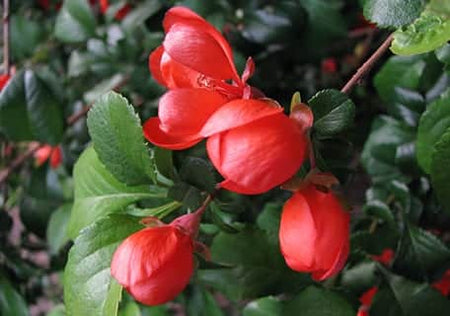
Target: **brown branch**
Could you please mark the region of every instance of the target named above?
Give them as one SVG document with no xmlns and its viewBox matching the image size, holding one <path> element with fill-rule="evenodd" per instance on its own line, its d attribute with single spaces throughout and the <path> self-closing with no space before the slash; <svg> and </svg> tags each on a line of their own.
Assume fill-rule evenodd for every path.
<svg viewBox="0 0 450 316">
<path fill-rule="evenodd" d="M 30 144 L 28 148 L 25 152 L 14 159 L 10 165 L 6 168 L 0 171 L 0 185 L 7 179 L 12 172 L 13 171 L 21 165 L 37 151 L 41 146 L 38 144 L 33 143 L 35 144 Z"/>
<path fill-rule="evenodd" d="M 367 74 L 378 60 L 385 52 L 389 47 L 391 43 L 393 38 L 391 33 L 383 43 L 372 55 L 357 71 L 341 90 L 341 92 L 348 94 L 351 92 L 354 87 L 361 79 L 363 77 Z"/>
<path fill-rule="evenodd" d="M 9 0 L 3 0 L 3 54 L 4 72 L 5 74 L 10 75 L 10 41 L 9 20 Z"/>
</svg>

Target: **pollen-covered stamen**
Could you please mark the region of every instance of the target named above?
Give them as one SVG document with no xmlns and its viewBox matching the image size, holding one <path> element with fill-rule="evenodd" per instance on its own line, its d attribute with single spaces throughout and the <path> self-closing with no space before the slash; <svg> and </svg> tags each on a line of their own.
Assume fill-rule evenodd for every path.
<svg viewBox="0 0 450 316">
<path fill-rule="evenodd" d="M 218 92 L 232 99 L 235 98 L 240 98 L 243 96 L 244 92 L 243 86 L 242 86 L 240 81 L 237 86 L 233 84 L 228 83 L 221 80 L 213 79 L 202 74 L 197 77 L 197 83 L 201 88 L 205 88 L 209 90 L 213 90 Z"/>
</svg>

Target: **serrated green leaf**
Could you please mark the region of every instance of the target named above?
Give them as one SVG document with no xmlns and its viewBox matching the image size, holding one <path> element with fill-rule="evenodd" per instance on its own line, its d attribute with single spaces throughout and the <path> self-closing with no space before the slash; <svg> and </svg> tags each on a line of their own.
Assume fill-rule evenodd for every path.
<svg viewBox="0 0 450 316">
<path fill-rule="evenodd" d="M 110 92 L 100 98 L 93 106 L 88 114 L 87 123 L 90 135 L 93 141 L 93 146 L 100 160 L 113 175 L 119 180 L 127 184 L 132 185 L 142 184 L 154 182 L 156 178 L 154 165 L 149 152 L 145 144 L 140 120 L 133 108 L 124 97 L 114 92 Z"/>
<path fill-rule="evenodd" d="M 410 55 L 426 53 L 439 47 L 446 43 L 450 38 L 450 11 L 447 0 L 431 0 L 430 4 L 425 9 L 417 19 L 410 25 L 403 29 L 399 29 L 395 32 L 391 48 L 392 52 L 399 55 Z"/>
<path fill-rule="evenodd" d="M 450 301 L 442 295 L 437 290 L 431 289 L 429 285 L 425 283 L 418 283 L 390 273 L 385 268 L 380 268 L 382 271 L 384 276 L 387 280 L 402 310 L 404 315 L 413 316 L 428 316 L 445 315 L 450 309 Z"/>
<path fill-rule="evenodd" d="M 282 316 L 282 304 L 276 297 L 268 296 L 251 302 L 246 305 L 242 312 L 242 316 Z"/>
<path fill-rule="evenodd" d="M 10 139 L 14 141 L 35 140 L 53 145 L 57 145 L 61 140 L 63 133 L 63 124 L 62 107 L 57 98 L 41 79 L 31 70 L 19 71 L 11 80 L 11 81 L 3 90 L 0 95 L 0 130 Z"/>
<path fill-rule="evenodd" d="M 447 129 L 434 146 L 433 151 L 431 158 L 431 166 L 430 171 L 433 188 L 435 189 L 437 197 L 440 203 L 448 214 L 450 214 L 450 173 L 448 168 L 450 161 L 450 128 Z M 446 107 L 449 108 L 450 106 L 450 102 Z"/>
<path fill-rule="evenodd" d="M 96 315 L 112 316 L 117 314 L 118 305 L 121 297 L 122 288 L 112 277 L 110 273 L 110 264 L 113 253 L 121 241 L 133 233 L 143 228 L 134 217 L 122 215 L 111 215 L 97 221 L 82 231 L 79 237 L 75 240 L 74 244 L 69 253 L 68 260 L 64 274 L 64 298 L 67 314 L 75 316 Z"/>
<path fill-rule="evenodd" d="M 74 204 L 68 228 L 68 236 L 72 238 L 76 237 L 81 229 L 92 223 L 97 219 L 106 215 L 122 211 L 126 206 L 139 200 L 164 197 L 165 191 L 159 188 L 146 185 L 136 186 L 129 186 L 117 180 L 105 167 L 99 160 L 95 151 L 91 146 L 82 153 L 74 168 L 75 194 Z"/>
<path fill-rule="evenodd" d="M 58 252 L 65 243 L 69 241 L 67 234 L 67 227 L 70 217 L 72 206 L 72 204 L 65 204 L 56 210 L 51 214 L 47 228 L 46 235 L 46 239 L 52 254 L 57 254 Z"/>
<path fill-rule="evenodd" d="M 351 316 L 355 315 L 355 312 L 350 304 L 341 296 L 329 290 L 313 286 L 309 286 L 290 301 L 285 304 L 282 315 L 291 316 L 299 315 L 300 310 L 302 316 Z"/>
<path fill-rule="evenodd" d="M 14 289 L 9 281 L 1 274 L 0 275 L 0 315 L 28 316 L 28 309 L 25 301 L 23 297 Z"/>
<path fill-rule="evenodd" d="M 423 8 L 423 0 L 410 0 L 406 1 L 402 0 L 366 0 L 364 3 L 364 16 L 370 21 L 375 23 L 380 27 L 388 28 L 389 27 L 399 27 L 410 23 L 416 19 L 420 14 Z"/>
<path fill-rule="evenodd" d="M 422 116 L 419 123 L 417 135 L 416 149 L 417 159 L 419 164 L 425 172 L 430 173 L 431 168 L 433 148 L 448 127 L 450 127 L 450 89 L 447 89 L 447 91 L 441 95 L 439 99 L 430 104 Z"/>
<path fill-rule="evenodd" d="M 308 103 L 312 110 L 314 115 L 314 130 L 321 136 L 328 136 L 336 134 L 348 128 L 352 124 L 355 113 L 354 103 L 343 93 L 337 90 L 333 90 L 329 89 L 320 91 L 311 98 Z"/>
<path fill-rule="evenodd" d="M 93 12 L 87 0 L 65 0 L 58 14 L 55 25 L 55 36 L 60 40 L 67 43 L 75 43 L 84 41 L 95 35 L 95 30 L 96 24 Z"/>
<path fill-rule="evenodd" d="M 394 267 L 397 271 L 401 271 L 403 274 L 408 275 L 416 279 L 421 279 L 428 274 L 432 273 L 435 269 L 439 268 L 444 264 L 450 260 L 450 250 L 436 237 L 430 233 L 412 225 L 407 225 L 400 241 L 400 245 L 397 251 Z"/>
</svg>

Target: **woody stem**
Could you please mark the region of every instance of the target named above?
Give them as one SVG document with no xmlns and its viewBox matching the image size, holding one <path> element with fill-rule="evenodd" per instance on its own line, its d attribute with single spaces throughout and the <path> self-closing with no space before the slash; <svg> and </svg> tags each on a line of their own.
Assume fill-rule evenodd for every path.
<svg viewBox="0 0 450 316">
<path fill-rule="evenodd" d="M 3 44 L 4 72 L 6 75 L 10 75 L 10 41 L 9 20 L 9 0 L 3 0 Z"/>
<path fill-rule="evenodd" d="M 382 44 L 370 57 L 357 71 L 341 90 L 341 92 L 348 94 L 351 92 L 354 87 L 361 79 L 363 77 L 371 70 L 375 63 L 376 63 L 389 47 L 393 39 L 393 35 L 391 33 L 387 38 Z"/>
</svg>

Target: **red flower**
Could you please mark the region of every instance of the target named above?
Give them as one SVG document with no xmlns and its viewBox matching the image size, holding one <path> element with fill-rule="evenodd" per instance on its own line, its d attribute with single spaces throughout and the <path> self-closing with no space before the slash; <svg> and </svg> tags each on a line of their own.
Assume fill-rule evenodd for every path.
<svg viewBox="0 0 450 316">
<path fill-rule="evenodd" d="M 175 219 L 171 224 L 167 225 L 153 218 L 147 218 L 146 223 L 153 225 L 131 235 L 118 247 L 113 256 L 111 266 L 111 274 L 137 301 L 149 305 L 159 305 L 174 299 L 187 285 L 193 272 L 193 251 L 205 246 L 193 241 L 197 233 L 203 208 L 194 213 L 188 214 Z"/>
<path fill-rule="evenodd" d="M 359 299 L 361 303 L 361 305 L 358 310 L 357 316 L 369 316 L 369 310 L 372 304 L 373 299 L 376 294 L 378 291 L 378 287 L 374 286 L 369 289 L 361 295 Z"/>
<path fill-rule="evenodd" d="M 337 70 L 337 66 L 336 59 L 334 58 L 327 58 L 323 60 L 322 59 L 321 68 L 322 72 L 325 73 L 335 73 Z"/>
<path fill-rule="evenodd" d="M 1 75 L 0 76 L 0 91 L 4 90 L 3 89 L 9 81 L 11 77 L 9 75 L 5 74 Z"/>
<path fill-rule="evenodd" d="M 245 83 L 254 71 L 254 63 L 250 58 L 240 79 L 234 66 L 231 49 L 228 43 L 219 32 L 202 18 L 186 8 L 174 7 L 167 12 L 163 24 L 167 34 L 163 44 L 150 55 L 149 62 L 150 69 L 155 79 L 172 90 L 166 93 L 160 100 L 158 117 L 149 119 L 144 126 L 144 133 L 147 139 L 155 145 L 170 149 L 186 149 L 207 138 L 207 152 L 212 162 L 225 179 L 221 184 L 223 188 L 246 194 L 257 194 L 267 191 L 289 179 L 298 169 L 303 161 L 306 145 L 304 131 L 295 120 L 291 120 L 282 113 L 283 109 L 274 101 L 267 99 L 254 100 L 249 98 L 263 95 Z"/>
<path fill-rule="evenodd" d="M 395 254 L 393 250 L 389 248 L 385 248 L 380 255 L 373 255 L 371 256 L 373 260 L 377 261 L 385 265 L 390 265 L 393 259 Z"/>
<path fill-rule="evenodd" d="M 131 7 L 128 3 L 126 4 L 125 4 L 116 12 L 115 17 L 117 20 L 121 20 L 130 12 L 131 8 Z M 109 0 L 100 0 L 100 10 L 102 14 L 105 14 L 107 11 L 109 7 Z"/>
<path fill-rule="evenodd" d="M 53 147 L 49 145 L 44 145 L 35 152 L 34 155 L 36 163 L 37 166 L 41 166 L 43 164 L 48 160 L 50 161 L 50 166 L 55 169 L 56 168 L 61 164 L 62 160 L 62 151 L 60 146 Z"/>
<path fill-rule="evenodd" d="M 304 272 L 312 272 L 312 278 L 319 281 L 335 275 L 343 268 L 349 252 L 349 214 L 345 211 L 336 197 L 332 192 L 325 193 L 316 189 L 314 185 L 308 185 L 295 193 L 284 205 L 281 220 L 279 236 L 281 251 L 288 266 L 295 271 Z"/>
<path fill-rule="evenodd" d="M 440 280 L 434 282 L 431 286 L 437 290 L 443 294 L 441 295 L 448 296 L 450 293 L 450 269 L 448 269 Z"/>
</svg>

